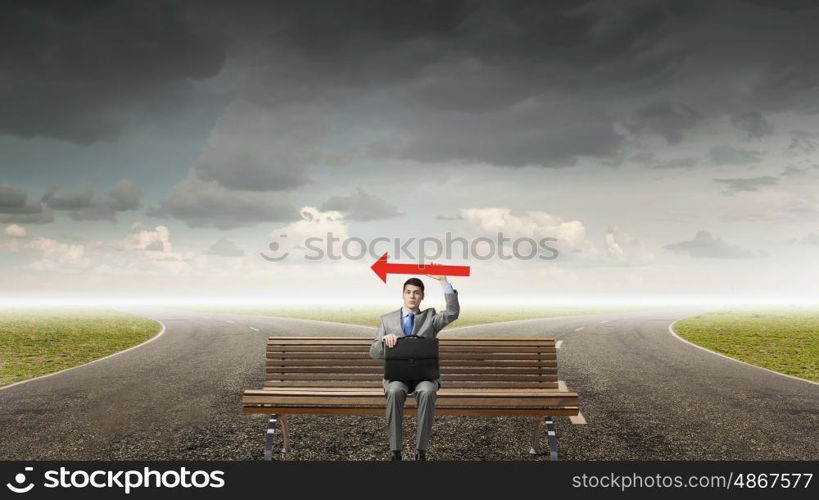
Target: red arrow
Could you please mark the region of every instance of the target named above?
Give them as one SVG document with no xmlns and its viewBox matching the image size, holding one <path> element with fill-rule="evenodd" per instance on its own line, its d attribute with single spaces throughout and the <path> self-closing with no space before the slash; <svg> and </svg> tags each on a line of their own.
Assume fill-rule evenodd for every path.
<svg viewBox="0 0 819 500">
<path fill-rule="evenodd" d="M 384 253 L 370 268 L 386 283 L 387 274 L 424 274 L 444 276 L 470 276 L 470 266 L 438 265 L 431 265 L 388 263 L 388 253 Z"/>
</svg>

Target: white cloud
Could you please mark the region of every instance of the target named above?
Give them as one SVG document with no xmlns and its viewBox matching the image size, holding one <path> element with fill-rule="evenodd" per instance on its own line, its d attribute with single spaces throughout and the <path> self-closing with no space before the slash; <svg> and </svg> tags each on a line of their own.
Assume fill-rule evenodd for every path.
<svg viewBox="0 0 819 500">
<path fill-rule="evenodd" d="M 558 217 L 542 211 L 526 211 L 519 215 L 513 214 L 511 209 L 505 208 L 493 207 L 489 208 L 469 208 L 460 210 L 461 217 L 476 226 L 479 231 L 487 233 L 494 233 L 503 232 L 505 236 L 513 238 L 520 237 L 529 237 L 533 238 L 546 237 L 554 237 L 567 244 L 572 250 L 585 248 L 589 246 L 584 225 L 578 220 L 566 221 Z"/>
<path fill-rule="evenodd" d="M 66 244 L 53 239 L 40 237 L 31 241 L 25 245 L 26 249 L 32 250 L 37 254 L 41 255 L 43 258 L 34 262 L 29 266 L 33 269 L 43 271 L 49 271 L 61 268 L 65 269 L 86 268 L 90 266 L 91 262 L 86 255 L 86 249 L 84 245 L 78 244 Z"/>
<path fill-rule="evenodd" d="M 38 238 L 29 242 L 24 247 L 13 247 L 9 244 L 0 246 L 3 250 L 16 251 L 22 249 L 30 250 L 41 259 L 30 263 L 26 268 L 38 271 L 61 272 L 71 273 L 81 270 L 92 280 L 94 275 L 174 275 L 201 271 L 208 267 L 208 257 L 192 250 L 179 250 L 172 244 L 170 232 L 166 226 L 145 227 L 140 224 L 133 224 L 130 234 L 118 239 L 90 241 L 84 244 L 67 243 L 50 238 Z"/>
<path fill-rule="evenodd" d="M 299 244 L 309 237 L 326 237 L 326 233 L 332 233 L 334 237 L 345 238 L 348 236 L 348 225 L 343 215 L 337 211 L 322 211 L 315 207 L 309 206 L 305 206 L 299 211 L 302 219 L 270 232 L 269 234 L 270 238 L 280 238 L 283 234 L 287 235 L 288 240 L 294 244 Z"/>
<path fill-rule="evenodd" d="M 460 214 L 462 218 L 473 225 L 481 235 L 494 239 L 501 232 L 504 238 L 513 240 L 519 238 L 530 238 L 537 240 L 548 237 L 556 238 L 558 242 L 548 243 L 552 247 L 557 248 L 560 252 L 558 259 L 579 262 L 589 266 L 604 265 L 643 265 L 654 261 L 654 255 L 636 239 L 616 228 L 610 230 L 599 240 L 589 236 L 584 224 L 578 220 L 565 220 L 558 216 L 541 211 L 526 211 L 518 213 L 508 208 L 491 207 L 461 209 Z"/>
<path fill-rule="evenodd" d="M 0 241 L 0 251 L 12 253 L 19 251 L 21 246 L 19 239 L 2 238 Z"/>
<path fill-rule="evenodd" d="M 5 227 L 4 231 L 6 235 L 15 238 L 24 237 L 27 233 L 24 227 L 17 224 L 10 224 Z"/>
<path fill-rule="evenodd" d="M 637 265 L 642 264 L 648 264 L 654 262 L 654 254 L 645 247 L 640 241 L 616 228 L 612 228 L 605 234 L 606 250 L 606 256 L 612 263 L 631 264 Z"/>
</svg>

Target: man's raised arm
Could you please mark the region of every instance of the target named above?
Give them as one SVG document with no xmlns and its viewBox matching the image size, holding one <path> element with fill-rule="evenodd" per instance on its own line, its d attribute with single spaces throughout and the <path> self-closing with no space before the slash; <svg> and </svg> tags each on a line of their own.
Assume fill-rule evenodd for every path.
<svg viewBox="0 0 819 500">
<path fill-rule="evenodd" d="M 436 314 L 433 318 L 433 326 L 436 332 L 438 332 L 450 323 L 454 321 L 459 317 L 460 307 L 458 299 L 458 293 L 448 281 L 446 276 L 431 276 L 427 275 L 439 281 L 443 288 L 446 305 L 446 309 L 442 312 Z"/>
</svg>

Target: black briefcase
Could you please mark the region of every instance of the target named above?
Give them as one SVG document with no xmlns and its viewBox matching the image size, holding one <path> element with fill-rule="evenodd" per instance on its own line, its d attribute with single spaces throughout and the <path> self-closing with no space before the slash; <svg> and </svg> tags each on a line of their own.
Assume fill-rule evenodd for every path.
<svg viewBox="0 0 819 500">
<path fill-rule="evenodd" d="M 385 347 L 384 378 L 388 380 L 411 381 L 435 380 L 439 378 L 439 343 L 437 338 L 429 338 L 415 336 L 399 337 L 394 348 Z"/>
</svg>

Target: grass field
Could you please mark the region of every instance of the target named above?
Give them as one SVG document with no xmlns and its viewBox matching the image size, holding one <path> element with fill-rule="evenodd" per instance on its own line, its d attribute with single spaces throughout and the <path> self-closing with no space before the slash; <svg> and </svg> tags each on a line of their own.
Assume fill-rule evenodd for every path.
<svg viewBox="0 0 819 500">
<path fill-rule="evenodd" d="M 213 306 L 189 307 L 188 309 L 206 312 L 285 317 L 357 324 L 376 327 L 381 315 L 398 309 L 400 302 L 393 306 L 331 307 L 269 307 Z M 460 326 L 516 320 L 574 315 L 597 314 L 638 310 L 647 308 L 620 306 L 579 307 L 554 307 L 540 306 L 512 307 L 481 307 L 463 309 L 458 319 L 451 326 Z M 432 306 L 438 311 L 444 310 L 444 304 Z M 424 305 L 422 309 L 430 306 Z"/>
<path fill-rule="evenodd" d="M 79 365 L 133 346 L 143 342 L 159 332 L 160 326 L 157 322 L 128 314 L 106 309 L 0 309 L 0 386 Z"/>
<path fill-rule="evenodd" d="M 681 337 L 693 343 L 742 361 L 779 372 L 819 382 L 819 310 L 812 308 L 778 308 L 767 310 L 747 310 L 737 309 L 705 314 L 677 322 L 674 328 Z"/>
</svg>

